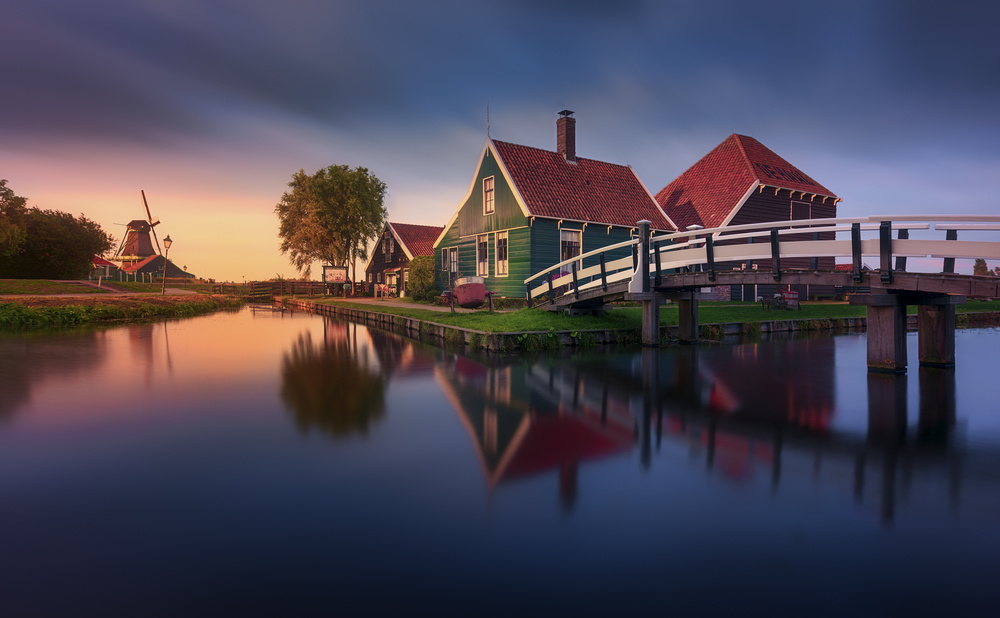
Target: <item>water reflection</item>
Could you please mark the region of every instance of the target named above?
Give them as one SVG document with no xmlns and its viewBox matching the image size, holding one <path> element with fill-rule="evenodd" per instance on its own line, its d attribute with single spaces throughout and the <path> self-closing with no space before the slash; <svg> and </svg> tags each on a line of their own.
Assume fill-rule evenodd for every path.
<svg viewBox="0 0 1000 618">
<path fill-rule="evenodd" d="M 0 336 L 0 422 L 11 419 L 16 411 L 30 401 L 34 392 L 45 383 L 91 372 L 106 360 L 108 354 L 105 333 L 96 331 L 82 331 L 71 335 L 72 343 L 67 345 L 65 335 L 33 334 Z"/>
<path fill-rule="evenodd" d="M 867 380 L 866 425 L 837 427 L 836 341 L 832 338 L 707 348 L 690 347 L 630 354 L 593 353 L 587 356 L 500 360 L 436 354 L 399 336 L 383 332 L 373 338 L 374 352 L 384 363 L 386 377 L 406 358 L 435 358 L 435 375 L 471 439 L 490 491 L 509 481 L 553 473 L 558 476 L 558 494 L 561 505 L 571 509 L 581 490 L 581 466 L 607 457 L 637 452 L 640 467 L 666 465 L 655 456 L 669 444 L 685 446 L 691 458 L 701 458 L 707 471 L 735 483 L 748 483 L 763 474 L 772 492 L 778 492 L 789 469 L 798 477 L 807 469 L 812 483 L 840 485 L 845 477 L 853 480 L 848 492 L 859 503 L 876 505 L 885 524 L 894 522 L 898 499 L 921 475 L 936 479 L 945 471 L 952 503 L 960 490 L 958 462 L 969 454 L 954 448 L 951 439 L 956 421 L 954 370 L 919 369 L 919 417 L 916 431 L 908 435 L 908 384 L 906 375 L 863 373 Z"/>
<path fill-rule="evenodd" d="M 390 341 L 388 345 L 374 346 L 371 334 L 367 329 L 351 324 L 326 321 L 323 341 L 314 342 L 310 332 L 300 334 L 290 350 L 283 355 L 281 367 L 281 398 L 293 415 L 300 430 L 307 432 L 314 428 L 334 437 L 342 437 L 356 434 L 367 435 L 372 425 L 385 416 L 384 394 L 387 377 L 380 372 L 372 354 L 391 357 L 410 344 L 400 341 Z"/>
</svg>

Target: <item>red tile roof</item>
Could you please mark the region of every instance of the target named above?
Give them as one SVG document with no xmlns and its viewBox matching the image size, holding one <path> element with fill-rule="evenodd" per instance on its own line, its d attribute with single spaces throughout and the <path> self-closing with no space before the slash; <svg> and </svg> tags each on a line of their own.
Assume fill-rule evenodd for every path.
<svg viewBox="0 0 1000 618">
<path fill-rule="evenodd" d="M 498 156 L 532 216 L 600 223 L 607 225 L 634 226 L 639 220 L 650 220 L 652 229 L 665 230 L 675 229 L 630 167 L 577 157 L 574 162 L 568 162 L 556 152 L 492 140 Z"/>
<path fill-rule="evenodd" d="M 388 222 L 388 224 L 405 249 L 413 257 L 424 255 L 434 255 L 434 243 L 443 230 L 445 226 L 431 226 Z"/>
<path fill-rule="evenodd" d="M 718 227 L 723 225 L 734 209 L 740 206 L 748 190 L 757 182 L 763 185 L 828 197 L 836 197 L 832 192 L 815 181 L 752 137 L 733 134 L 677 178 L 656 194 L 656 200 L 670 218 L 682 229 L 695 224 L 705 227 Z"/>
</svg>

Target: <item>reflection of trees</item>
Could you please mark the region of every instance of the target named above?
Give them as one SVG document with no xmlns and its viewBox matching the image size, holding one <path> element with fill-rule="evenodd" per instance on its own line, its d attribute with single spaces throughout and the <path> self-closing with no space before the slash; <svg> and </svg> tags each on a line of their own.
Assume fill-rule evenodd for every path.
<svg viewBox="0 0 1000 618">
<path fill-rule="evenodd" d="M 50 379 L 64 379 L 74 374 L 93 371 L 106 361 L 107 351 L 103 332 L 81 330 L 71 333 L 58 335 L 30 333 L 0 337 L 0 421 L 11 418 L 16 410 L 30 401 L 32 389 Z"/>
<path fill-rule="evenodd" d="M 336 437 L 347 436 L 356 432 L 366 436 L 370 426 L 384 414 L 384 400 L 385 380 L 380 374 L 352 350 L 350 339 L 329 341 L 324 345 L 314 345 L 310 334 L 301 335 L 283 359 L 281 396 L 287 407 L 294 414 L 298 427 L 305 432 L 314 427 Z"/>
</svg>

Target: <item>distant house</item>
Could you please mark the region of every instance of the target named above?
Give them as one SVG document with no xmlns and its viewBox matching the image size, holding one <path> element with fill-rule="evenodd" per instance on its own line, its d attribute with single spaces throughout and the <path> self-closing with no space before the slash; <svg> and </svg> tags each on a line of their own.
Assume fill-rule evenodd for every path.
<svg viewBox="0 0 1000 618">
<path fill-rule="evenodd" d="M 484 276 L 488 289 L 502 296 L 521 297 L 525 295 L 524 279 L 544 268 L 601 247 L 629 240 L 637 231 L 637 221 L 648 220 L 655 231 L 673 231 L 675 227 L 634 172 L 631 167 L 576 157 L 574 113 L 565 109 L 557 120 L 557 149 L 552 151 L 487 139 L 479 156 L 469 190 L 434 245 L 438 287 L 447 290 L 458 277 Z M 615 259 L 629 254 L 626 249 L 608 258 Z M 584 267 L 594 264 L 597 260 L 585 260 Z"/>
<path fill-rule="evenodd" d="M 186 272 L 161 255 L 151 255 L 137 262 L 123 263 L 119 270 L 119 278 L 125 280 L 142 280 L 143 276 L 160 278 L 164 276 L 165 263 L 166 265 L 166 278 L 195 278 L 195 275 Z"/>
<path fill-rule="evenodd" d="M 656 194 L 656 201 L 682 231 L 697 226 L 712 228 L 765 222 L 837 217 L 837 203 L 842 199 L 752 137 L 733 134 Z M 834 270 L 834 258 L 782 260 L 782 268 L 808 268 Z M 762 286 L 757 290 L 734 286 L 730 291 L 733 299 L 745 298 L 752 300 L 757 296 L 774 292 L 775 286 Z M 752 263 L 717 264 L 717 268 L 754 269 L 770 269 L 770 259 Z M 811 289 L 804 284 L 799 291 L 801 296 L 833 294 L 832 288 Z M 718 244 L 725 244 L 725 235 L 716 233 L 713 240 Z M 811 239 L 811 235 L 804 234 L 803 239 Z"/>
<path fill-rule="evenodd" d="M 384 286 L 384 290 L 400 296 L 407 296 L 410 261 L 418 256 L 432 256 L 434 242 L 443 230 L 443 226 L 432 226 L 387 222 L 372 251 L 365 269 L 366 282 L 370 291 L 377 286 Z"/>
<path fill-rule="evenodd" d="M 92 267 L 90 275 L 90 279 L 109 278 L 118 271 L 118 267 L 113 263 L 99 256 L 94 256 L 92 260 Z"/>
</svg>

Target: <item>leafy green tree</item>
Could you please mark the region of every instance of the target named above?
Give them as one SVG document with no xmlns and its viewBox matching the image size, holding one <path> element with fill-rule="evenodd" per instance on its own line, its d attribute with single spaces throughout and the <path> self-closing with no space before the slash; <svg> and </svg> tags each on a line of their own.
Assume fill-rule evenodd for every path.
<svg viewBox="0 0 1000 618">
<path fill-rule="evenodd" d="M 6 186 L 7 180 L 0 180 L 0 277 L 17 278 L 76 279 L 88 275 L 94 256 L 104 254 L 113 247 L 113 239 L 94 222 L 81 215 L 76 217 L 64 212 L 26 207 L 26 198 L 17 196 Z"/>
<path fill-rule="evenodd" d="M 994 276 L 998 273 L 1000 273 L 1000 267 L 994 270 L 990 270 L 985 259 L 981 258 L 975 260 L 973 268 L 973 275 Z"/>
<path fill-rule="evenodd" d="M 288 184 L 291 190 L 285 193 L 275 208 L 279 221 L 280 250 L 289 255 L 290 262 L 301 273 L 308 278 L 313 262 L 319 261 L 338 266 L 352 267 L 352 282 L 356 277 L 356 261 L 367 259 L 367 245 L 381 232 L 387 213 L 383 203 L 387 186 L 363 166 L 351 169 L 344 165 L 325 167 L 310 175 L 299 169 Z"/>
<path fill-rule="evenodd" d="M 15 256 L 25 237 L 25 233 L 19 223 L 25 211 L 26 198 L 17 196 L 7 185 L 7 179 L 0 179 L 0 258 L 11 258 Z"/>
<path fill-rule="evenodd" d="M 113 240 L 99 225 L 82 215 L 76 217 L 64 212 L 31 208 L 25 212 L 20 223 L 26 235 L 16 254 L 0 266 L 0 276 L 15 278 L 76 279 L 86 277 L 92 266 L 93 257 L 109 251 L 113 245 Z"/>
<path fill-rule="evenodd" d="M 435 283 L 435 261 L 433 256 L 424 255 L 415 257 L 409 264 L 409 279 L 408 283 L 410 295 L 417 300 L 430 300 L 439 293 Z"/>
</svg>

